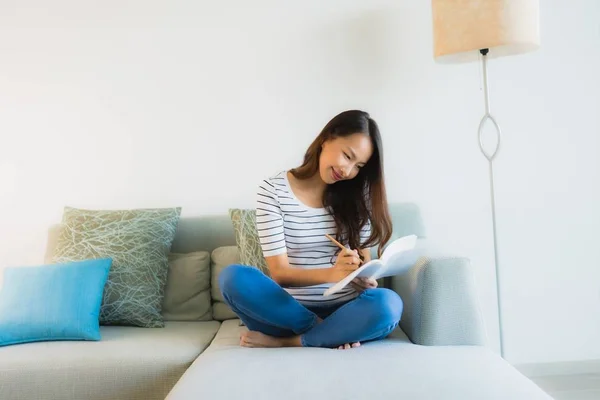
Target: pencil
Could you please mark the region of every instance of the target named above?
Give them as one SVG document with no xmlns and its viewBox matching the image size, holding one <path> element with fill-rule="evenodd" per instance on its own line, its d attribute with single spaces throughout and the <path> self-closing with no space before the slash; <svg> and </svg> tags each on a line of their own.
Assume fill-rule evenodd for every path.
<svg viewBox="0 0 600 400">
<path fill-rule="evenodd" d="M 335 244 L 341 249 L 343 250 L 347 250 L 348 249 L 339 242 L 331 236 L 329 234 L 325 234 L 326 237 Z"/>
<path fill-rule="evenodd" d="M 348 248 L 343 245 L 331 236 L 329 234 L 325 234 L 326 237 L 340 248 L 340 249 L 345 250 L 349 250 Z M 361 255 L 359 253 L 359 257 L 360 261 L 359 265 L 363 263 L 363 260 Z"/>
</svg>

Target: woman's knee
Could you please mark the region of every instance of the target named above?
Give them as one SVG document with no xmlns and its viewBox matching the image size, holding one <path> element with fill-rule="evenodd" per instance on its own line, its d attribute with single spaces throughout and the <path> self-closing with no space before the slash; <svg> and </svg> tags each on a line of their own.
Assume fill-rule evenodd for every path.
<svg viewBox="0 0 600 400">
<path fill-rule="evenodd" d="M 233 264 L 223 269 L 219 275 L 218 280 L 220 290 L 223 295 L 234 296 L 250 284 L 250 280 L 254 278 L 256 274 L 260 274 L 261 272 L 255 268 L 238 264 Z"/>
<path fill-rule="evenodd" d="M 391 324 L 399 322 L 401 318 L 403 310 L 403 302 L 399 295 L 392 290 L 384 288 L 379 288 L 377 289 L 370 289 L 368 295 L 373 300 L 373 306 L 376 311 L 373 314 Z"/>
</svg>

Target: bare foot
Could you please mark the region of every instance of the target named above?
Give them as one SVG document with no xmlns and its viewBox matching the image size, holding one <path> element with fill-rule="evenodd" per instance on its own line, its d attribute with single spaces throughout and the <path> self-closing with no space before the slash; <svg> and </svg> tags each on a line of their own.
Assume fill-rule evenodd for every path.
<svg viewBox="0 0 600 400">
<path fill-rule="evenodd" d="M 346 350 L 348 349 L 360 347 L 360 342 L 356 342 L 352 344 L 348 343 L 345 343 L 347 344 L 338 347 L 337 349 L 342 350 Z"/>
<path fill-rule="evenodd" d="M 300 337 L 296 336 L 287 338 L 282 338 L 270 336 L 257 331 L 247 331 L 240 334 L 240 345 L 244 347 L 255 348 L 266 348 L 289 347 L 301 347 Z"/>
</svg>

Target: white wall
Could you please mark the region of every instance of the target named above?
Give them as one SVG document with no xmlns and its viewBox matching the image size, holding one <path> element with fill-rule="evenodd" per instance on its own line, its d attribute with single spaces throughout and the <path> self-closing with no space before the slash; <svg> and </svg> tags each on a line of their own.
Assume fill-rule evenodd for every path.
<svg viewBox="0 0 600 400">
<path fill-rule="evenodd" d="M 0 266 L 41 263 L 47 226 L 60 220 L 63 205 L 104 208 L 183 206 L 184 217 L 225 212 L 230 206 L 253 206 L 256 181 L 276 171 L 298 165 L 309 142 L 335 113 L 348 108 L 365 108 L 379 121 L 384 137 L 388 191 L 391 201 L 416 201 L 422 208 L 430 236 L 453 251 L 470 257 L 475 265 L 483 309 L 493 344 L 498 341 L 487 165 L 477 148 L 476 131 L 483 109 L 479 64 L 438 65 L 433 62 L 430 1 L 351 0 L 286 2 L 264 0 L 215 2 L 126 0 L 97 2 L 32 0 L 0 3 Z M 541 13 L 542 47 L 537 53 L 492 61 L 489 68 L 493 112 L 503 128 L 503 146 L 496 167 L 499 237 L 508 361 L 519 363 L 600 358 L 600 247 L 596 245 L 600 223 L 600 73 L 600 3 L 594 0 L 543 0 Z"/>
</svg>

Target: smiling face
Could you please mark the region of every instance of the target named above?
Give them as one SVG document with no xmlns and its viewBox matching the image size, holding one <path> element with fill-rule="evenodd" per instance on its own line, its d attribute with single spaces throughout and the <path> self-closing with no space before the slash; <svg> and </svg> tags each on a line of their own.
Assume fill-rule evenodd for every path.
<svg viewBox="0 0 600 400">
<path fill-rule="evenodd" d="M 321 179 L 327 184 L 332 184 L 338 181 L 352 179 L 357 176 L 360 170 L 369 160 L 373 152 L 373 145 L 369 136 L 363 133 L 357 133 L 346 136 L 334 138 L 323 143 L 322 149 L 319 161 L 319 171 Z"/>
</svg>

